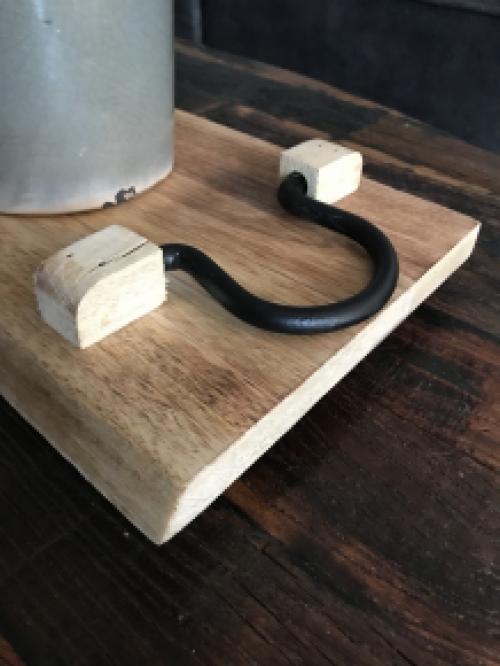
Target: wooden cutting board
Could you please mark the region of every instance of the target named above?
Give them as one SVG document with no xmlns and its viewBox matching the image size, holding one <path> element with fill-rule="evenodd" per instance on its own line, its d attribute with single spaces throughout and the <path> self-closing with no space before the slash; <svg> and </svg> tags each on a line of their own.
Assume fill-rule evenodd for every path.
<svg viewBox="0 0 500 666">
<path fill-rule="evenodd" d="M 399 254 L 401 273 L 398 288 L 390 304 L 375 318 L 352 329 L 315 337 L 290 337 L 256 330 L 230 316 L 185 274 L 170 274 L 169 299 L 161 308 L 87 350 L 77 350 L 41 321 L 34 301 L 32 275 L 41 261 L 87 234 L 111 224 L 125 225 L 156 243 L 177 242 L 194 245 L 210 255 L 247 288 L 262 297 L 289 304 L 316 304 L 346 297 L 360 289 L 370 279 L 370 261 L 358 247 L 340 236 L 287 215 L 275 200 L 280 148 L 178 111 L 176 121 L 176 160 L 173 174 L 153 190 L 119 206 L 97 212 L 57 217 L 0 217 L 0 386 L 4 397 L 67 458 L 83 475 L 156 544 L 166 541 L 197 516 L 468 258 L 477 238 L 479 224 L 472 219 L 364 178 L 360 191 L 342 201 L 342 206 L 374 222 L 389 236 Z"/>
</svg>

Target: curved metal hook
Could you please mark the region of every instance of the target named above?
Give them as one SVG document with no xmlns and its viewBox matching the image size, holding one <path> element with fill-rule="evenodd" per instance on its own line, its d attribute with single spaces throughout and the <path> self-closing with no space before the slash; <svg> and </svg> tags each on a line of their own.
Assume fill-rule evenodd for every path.
<svg viewBox="0 0 500 666">
<path fill-rule="evenodd" d="M 334 331 L 354 325 L 375 315 L 390 299 L 398 281 L 399 267 L 396 253 L 389 239 L 376 227 L 367 221 L 353 214 L 319 202 L 306 196 L 308 184 L 300 173 L 293 173 L 284 180 L 278 191 L 278 199 L 282 206 L 293 215 L 313 222 L 352 239 L 363 247 L 373 260 L 374 274 L 369 284 L 359 293 L 344 300 L 320 306 L 308 307 L 287 306 L 266 301 L 248 292 L 209 257 L 197 249 L 186 245 L 170 244 L 162 246 L 165 270 L 185 270 L 214 298 L 227 310 L 247 323 L 262 329 L 289 334 L 314 334 Z"/>
</svg>

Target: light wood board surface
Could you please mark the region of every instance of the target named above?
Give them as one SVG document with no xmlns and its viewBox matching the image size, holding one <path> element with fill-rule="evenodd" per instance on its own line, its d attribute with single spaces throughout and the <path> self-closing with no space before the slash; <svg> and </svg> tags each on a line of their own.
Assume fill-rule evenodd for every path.
<svg viewBox="0 0 500 666">
<path fill-rule="evenodd" d="M 317 304 L 354 293 L 370 279 L 370 262 L 360 248 L 335 234 L 288 216 L 275 200 L 280 151 L 277 147 L 178 111 L 176 121 L 176 160 L 173 175 L 151 191 L 118 207 L 88 214 L 40 218 L 0 217 L 0 387 L 4 397 L 140 529 L 157 544 L 169 539 L 202 511 L 466 260 L 475 245 L 479 226 L 475 220 L 365 179 L 359 191 L 340 204 L 380 226 L 393 242 L 400 259 L 401 277 L 394 299 L 376 318 L 346 331 L 315 337 L 290 337 L 256 330 L 230 316 L 185 274 L 170 274 L 169 300 L 157 310 L 87 350 L 77 350 L 42 322 L 36 310 L 32 276 L 41 261 L 87 234 L 113 224 L 124 225 L 156 243 L 179 242 L 195 245 L 212 257 L 245 286 L 262 297 L 286 303 Z"/>
</svg>

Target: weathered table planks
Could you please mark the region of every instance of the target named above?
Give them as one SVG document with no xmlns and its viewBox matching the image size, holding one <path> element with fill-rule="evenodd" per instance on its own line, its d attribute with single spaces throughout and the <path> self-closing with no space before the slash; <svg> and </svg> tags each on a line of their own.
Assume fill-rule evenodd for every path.
<svg viewBox="0 0 500 666">
<path fill-rule="evenodd" d="M 450 206 L 485 222 L 478 247 L 469 263 L 375 351 L 196 521 L 160 550 L 149 544 L 5 403 L 0 411 L 0 629 L 27 663 L 326 664 L 499 664 L 498 632 L 499 430 L 500 317 L 498 300 L 500 203 L 499 158 L 475 149 L 399 115 L 288 73 L 180 45 L 178 56 L 178 105 L 285 146 L 322 132 L 335 140 L 345 137 L 368 157 L 367 174 L 384 182 Z"/>
<path fill-rule="evenodd" d="M 182 529 L 229 486 L 470 256 L 480 228 L 475 220 L 365 179 L 358 192 L 342 200 L 341 205 L 379 226 L 393 242 L 400 262 L 400 280 L 391 304 L 368 322 L 330 335 L 297 337 L 266 333 L 234 319 L 187 278 L 171 276 L 169 302 L 86 351 L 77 350 L 41 322 L 34 306 L 33 272 L 44 259 L 88 233 L 118 223 L 159 244 L 163 241 L 198 246 L 254 293 L 269 300 L 309 305 L 343 299 L 360 290 L 370 279 L 371 262 L 358 247 L 327 230 L 296 220 L 280 209 L 276 196 L 279 150 L 274 146 L 180 111 L 176 118 L 176 173 L 144 196 L 113 210 L 56 218 L 1 217 L 0 290 L 4 313 L 0 326 L 0 362 L 4 369 L 0 387 L 7 400 L 154 542 L 161 544 Z"/>
</svg>

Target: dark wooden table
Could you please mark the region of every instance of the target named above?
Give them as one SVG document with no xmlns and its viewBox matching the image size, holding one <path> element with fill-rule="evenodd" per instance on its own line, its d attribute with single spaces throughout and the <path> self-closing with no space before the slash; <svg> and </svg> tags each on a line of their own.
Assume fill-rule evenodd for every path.
<svg viewBox="0 0 500 666">
<path fill-rule="evenodd" d="M 177 56 L 177 106 L 286 147 L 316 135 L 344 141 L 363 150 L 368 176 L 479 218 L 485 225 L 473 259 L 339 385 L 217 502 L 171 542 L 158 549 L 141 536 L 3 401 L 0 408 L 0 632 L 27 664 L 262 666 L 349 664 L 361 665 L 500 664 L 500 159 L 398 114 L 313 81 L 266 66 L 179 44 Z M 0 664 L 20 664 L 6 642 L 0 641 Z"/>
</svg>

